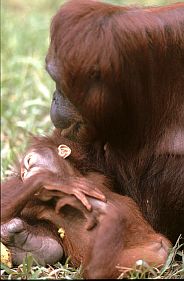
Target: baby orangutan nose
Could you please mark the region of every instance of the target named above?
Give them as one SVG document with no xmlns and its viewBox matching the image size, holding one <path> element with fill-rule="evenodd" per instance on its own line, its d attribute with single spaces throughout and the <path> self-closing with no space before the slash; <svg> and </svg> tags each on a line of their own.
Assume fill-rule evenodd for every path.
<svg viewBox="0 0 184 281">
<path fill-rule="evenodd" d="M 154 262 L 157 266 L 163 264 L 164 264 L 168 256 L 171 245 L 167 239 L 162 237 L 158 238 L 159 241 L 152 244 L 150 248 L 152 252 L 152 257 L 150 257 L 150 262 L 154 264 Z M 153 258 L 153 262 L 152 260 Z"/>
<path fill-rule="evenodd" d="M 143 245 L 139 245 L 136 247 L 130 247 L 129 249 L 125 250 L 122 251 L 120 266 L 123 265 L 123 267 L 129 267 L 131 268 L 135 262 L 138 266 L 142 264 L 141 262 L 142 260 L 146 262 L 149 266 L 154 266 L 158 267 L 162 265 L 166 262 L 169 252 L 169 250 L 171 246 L 170 242 L 164 237 L 156 234 L 149 238 L 148 239 Z"/>
</svg>

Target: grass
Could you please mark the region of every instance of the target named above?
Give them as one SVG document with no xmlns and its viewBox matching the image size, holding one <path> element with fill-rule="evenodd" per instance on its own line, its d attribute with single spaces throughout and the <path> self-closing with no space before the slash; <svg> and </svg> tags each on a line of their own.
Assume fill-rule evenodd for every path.
<svg viewBox="0 0 184 281">
<path fill-rule="evenodd" d="M 58 262 L 56 265 L 52 266 L 42 267 L 44 266 L 39 265 L 31 255 L 27 255 L 24 259 L 22 264 L 16 268 L 12 269 L 11 269 L 6 266 L 2 264 L 1 265 L 1 275 L 2 279 L 6 280 L 7 279 L 11 280 L 14 279 L 34 279 L 38 280 L 49 279 L 76 279 L 74 280 L 82 279 L 81 268 L 75 269 L 69 266 L 68 261 L 68 259 L 64 265 Z"/>
<path fill-rule="evenodd" d="M 30 254 L 23 261 L 21 265 L 16 268 L 11 269 L 1 263 L 1 279 L 10 279 L 8 280 L 17 279 L 34 279 L 38 280 L 49 279 L 76 279 L 74 280 L 82 279 L 82 267 L 75 269 L 69 266 L 69 260 L 67 260 L 63 266 L 59 261 L 56 265 L 44 267 L 39 265 Z M 179 244 L 180 236 L 175 246 L 171 250 L 166 262 L 163 266 L 159 268 L 155 267 L 150 267 L 146 262 L 142 261 L 138 261 L 134 268 L 124 268 L 124 272 L 121 273 L 122 269 L 123 268 L 119 267 L 120 275 L 118 279 L 184 279 L 184 254 L 181 250 L 182 244 Z M 183 257 L 181 262 L 177 262 L 176 259 L 177 256 Z"/>
<path fill-rule="evenodd" d="M 54 84 L 44 69 L 44 61 L 49 42 L 49 28 L 51 17 L 64 1 L 60 0 L 2 0 L 1 7 L 1 21 L 2 25 L 1 36 L 1 48 L 2 52 L 1 61 L 2 70 L 1 79 L 1 138 L 2 142 L 1 147 L 1 174 L 3 179 L 11 172 L 14 160 L 19 157 L 25 148 L 30 132 L 36 134 L 45 134 L 50 132 L 53 128 L 50 120 L 49 113 L 51 98 L 51 94 L 54 90 Z M 9 271 L 3 265 L 2 274 L 2 278 L 17 279 L 46 279 L 62 278 L 73 279 L 80 279 L 80 269 L 74 270 L 68 264 L 62 265 L 58 263 L 54 268 L 50 266 L 46 268 L 37 265 L 33 266 L 31 257 L 28 261 L 24 260 L 22 265 Z M 176 254 L 181 254 L 177 248 L 173 248 L 174 250 L 171 261 L 168 266 L 167 270 L 163 273 L 158 269 L 137 269 L 126 273 L 128 278 L 134 279 L 143 276 L 152 277 L 156 279 L 161 278 L 181 278 L 183 275 L 184 261 L 180 263 L 176 262 L 174 258 Z M 138 2 L 142 4 L 164 4 L 173 1 L 159 0 L 155 0 L 149 1 L 143 0 Z M 119 4 L 134 4 L 137 0 L 121 1 L 110 1 L 106 0 L 105 2 L 113 2 Z"/>
<path fill-rule="evenodd" d="M 1 130 L 2 148 L 1 152 L 2 162 L 2 176 L 6 175 L 8 169 L 15 159 L 25 149 L 28 132 L 41 134 L 46 133 L 52 128 L 49 115 L 49 110 L 51 98 L 54 87 L 53 83 L 44 69 L 44 62 L 49 42 L 49 27 L 51 18 L 61 3 L 63 1 L 39 1 L 33 0 L 29 1 L 19 0 L 3 0 L 2 5 L 2 15 L 1 19 L 2 23 L 2 66 L 1 89 L 2 93 L 1 108 Z"/>
</svg>

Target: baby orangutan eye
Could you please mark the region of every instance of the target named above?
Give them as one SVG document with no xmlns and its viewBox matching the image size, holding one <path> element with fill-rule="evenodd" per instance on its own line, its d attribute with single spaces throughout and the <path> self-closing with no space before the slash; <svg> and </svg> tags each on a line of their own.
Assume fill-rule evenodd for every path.
<svg viewBox="0 0 184 281">
<path fill-rule="evenodd" d="M 35 158 L 33 155 L 32 151 L 31 153 L 29 153 L 24 157 L 23 164 L 21 167 L 21 177 L 23 181 L 25 179 L 29 169 L 32 161 L 31 162 L 32 157 Z"/>
<path fill-rule="evenodd" d="M 27 154 L 24 159 L 24 167 L 28 170 L 32 161 L 33 163 L 34 161 L 33 157 L 34 158 L 35 158 L 34 153 L 30 152 L 32 153 Z"/>
<path fill-rule="evenodd" d="M 33 151 L 29 153 L 24 157 L 23 164 L 21 167 L 21 176 L 22 180 L 24 180 L 33 174 L 30 171 L 32 168 L 34 164 L 38 163 L 39 157 L 38 158 L 38 153 L 37 153 Z M 34 171 L 33 172 L 39 171 L 39 167 L 34 167 Z"/>
<path fill-rule="evenodd" d="M 71 154 L 71 149 L 67 146 L 63 144 L 59 146 L 58 149 L 58 155 L 65 159 L 66 158 Z"/>
</svg>

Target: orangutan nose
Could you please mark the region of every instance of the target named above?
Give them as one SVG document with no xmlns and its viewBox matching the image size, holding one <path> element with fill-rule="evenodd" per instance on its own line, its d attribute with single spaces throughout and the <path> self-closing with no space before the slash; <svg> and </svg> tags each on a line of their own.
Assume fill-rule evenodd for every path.
<svg viewBox="0 0 184 281">
<path fill-rule="evenodd" d="M 170 247 L 171 249 L 171 245 L 169 241 L 161 237 L 161 238 L 157 239 L 160 241 L 154 243 L 151 245 L 151 249 L 153 253 L 153 257 L 155 257 L 155 262 L 158 264 L 164 264 L 167 259 L 169 252 Z M 154 263 L 154 260 L 153 261 Z"/>
</svg>

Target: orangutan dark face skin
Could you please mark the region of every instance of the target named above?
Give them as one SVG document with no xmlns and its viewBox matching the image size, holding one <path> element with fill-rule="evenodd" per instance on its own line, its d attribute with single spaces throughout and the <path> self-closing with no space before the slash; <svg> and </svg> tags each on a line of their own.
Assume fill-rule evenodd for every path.
<svg viewBox="0 0 184 281">
<path fill-rule="evenodd" d="M 134 201 L 130 198 L 116 194 L 110 191 L 109 187 L 110 181 L 103 175 L 96 172 L 89 172 L 83 177 L 73 164 L 71 157 L 81 153 L 83 151 L 76 151 L 76 146 L 70 142 L 70 147 L 66 145 L 67 140 L 58 133 L 59 139 L 58 140 L 54 137 L 37 139 L 32 147 L 29 148 L 27 153 L 21 163 L 21 174 L 22 184 L 12 193 L 7 193 L 7 189 L 8 185 L 3 186 L 3 202 L 2 222 L 9 221 L 14 217 L 27 214 L 28 217 L 38 221 L 45 221 L 50 223 L 57 229 L 61 227 L 64 229 L 65 233 L 64 239 L 59 242 L 58 236 L 54 237 L 54 231 L 51 238 L 33 235 L 29 240 L 33 254 L 39 249 L 38 259 L 43 253 L 47 258 L 46 248 L 53 254 L 52 261 L 62 257 L 64 248 L 65 255 L 71 257 L 71 263 L 75 266 L 79 266 L 82 262 L 85 278 L 114 278 L 118 277 L 120 273 L 116 266 L 125 267 L 133 267 L 136 261 L 144 259 L 151 265 L 160 265 L 164 263 L 167 257 L 171 244 L 164 236 L 155 232 L 152 228 L 144 219 Z M 21 226 L 22 221 L 18 219 L 14 219 L 15 229 Z M 12 189 L 15 187 L 14 182 L 10 181 Z M 40 244 L 43 241 L 41 253 Z M 23 257 L 23 252 L 22 255 L 18 255 L 17 258 Z M 3 226 L 11 227 L 5 223 Z M 20 230 L 25 229 L 24 224 Z M 35 201 L 29 197 L 35 197 Z M 61 142 L 59 146 L 55 144 Z M 17 235 L 17 239 L 22 237 Z M 21 240 L 17 240 L 20 244 Z"/>
<path fill-rule="evenodd" d="M 56 128 L 68 128 L 72 123 L 76 122 L 79 118 L 79 116 L 74 109 L 74 107 L 69 101 L 62 93 L 57 90 L 56 90 L 53 95 L 53 96 L 50 113 L 51 119 Z"/>
</svg>

